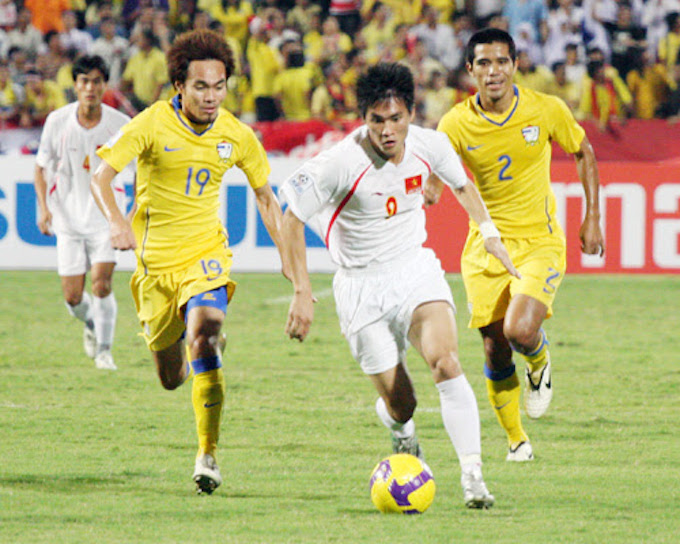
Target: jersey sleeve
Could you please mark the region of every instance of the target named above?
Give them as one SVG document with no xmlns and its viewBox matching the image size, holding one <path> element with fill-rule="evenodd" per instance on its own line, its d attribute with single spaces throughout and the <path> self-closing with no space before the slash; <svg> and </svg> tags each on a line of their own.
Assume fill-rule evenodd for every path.
<svg viewBox="0 0 680 544">
<path fill-rule="evenodd" d="M 148 108 L 126 124 L 103 145 L 97 152 L 98 156 L 118 172 L 120 172 L 135 158 L 151 147 L 154 129 L 154 124 L 152 116 L 154 108 Z"/>
<path fill-rule="evenodd" d="M 55 166 L 58 159 L 57 146 L 57 139 L 58 135 L 57 130 L 57 125 L 54 113 L 50 113 L 47 118 L 43 128 L 36 157 L 36 164 L 43 169 Z"/>
<path fill-rule="evenodd" d="M 281 185 L 280 190 L 282 201 L 288 204 L 295 216 L 303 222 L 307 222 L 327 204 L 334 200 L 341 183 L 343 168 L 327 153 L 322 153 L 307 162 L 301 167 Z"/>
<path fill-rule="evenodd" d="M 438 125 L 437 131 L 444 133 L 448 138 L 451 145 L 459 157 L 462 151 L 459 134 L 456 128 L 458 122 L 454 110 L 451 110 L 443 116 Z"/>
<path fill-rule="evenodd" d="M 440 132 L 433 132 L 433 136 L 431 140 L 430 147 L 434 159 L 433 164 L 433 172 L 445 183 L 454 190 L 463 187 L 469 181 L 458 154 L 454 150 L 449 140 L 446 135 Z"/>
<path fill-rule="evenodd" d="M 550 101 L 551 105 L 548 110 L 552 122 L 551 139 L 555 140 L 565 152 L 572 154 L 578 152 L 585 135 L 585 131 L 577 122 L 565 102 L 556 97 L 551 97 Z"/>
<path fill-rule="evenodd" d="M 242 152 L 235 162 L 236 166 L 242 170 L 246 176 L 250 185 L 253 189 L 257 189 L 267 184 L 271 169 L 267 158 L 265 149 L 259 141 L 250 127 L 243 125 L 244 130 L 239 145 Z"/>
</svg>

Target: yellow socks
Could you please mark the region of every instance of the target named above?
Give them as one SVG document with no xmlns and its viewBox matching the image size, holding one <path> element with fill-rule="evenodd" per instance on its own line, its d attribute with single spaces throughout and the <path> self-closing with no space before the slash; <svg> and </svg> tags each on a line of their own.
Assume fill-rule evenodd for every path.
<svg viewBox="0 0 680 544">
<path fill-rule="evenodd" d="M 531 353 L 524 355 L 529 371 L 532 375 L 533 378 L 534 373 L 540 372 L 546 364 L 550 361 L 550 357 L 548 347 L 549 343 L 545 332 L 542 328 L 540 329 L 541 339 L 537 347 Z M 536 376 L 537 379 L 540 379 L 540 376 Z"/>
<path fill-rule="evenodd" d="M 514 365 L 499 371 L 493 371 L 484 366 L 488 396 L 501 427 L 506 431 L 510 447 L 514 447 L 521 442 L 529 440 L 522 426 L 520 411 L 520 397 L 521 393 L 519 380 L 516 374 Z"/>
<path fill-rule="evenodd" d="M 199 445 L 198 455 L 209 454 L 215 456 L 219 435 L 222 410 L 225 394 L 225 381 L 219 356 L 195 359 L 192 364 L 194 374 L 192 386 L 192 401 L 195 415 Z"/>
</svg>

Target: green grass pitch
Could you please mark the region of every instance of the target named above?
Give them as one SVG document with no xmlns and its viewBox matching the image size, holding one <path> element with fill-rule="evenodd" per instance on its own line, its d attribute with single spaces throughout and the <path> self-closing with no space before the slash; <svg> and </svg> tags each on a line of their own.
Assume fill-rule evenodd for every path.
<svg viewBox="0 0 680 544">
<path fill-rule="evenodd" d="M 55 272 L 0 272 L 0 544 L 155 543 L 512 543 L 676 543 L 680 532 L 680 361 L 677 338 L 680 331 L 680 277 L 568 276 L 561 287 L 553 318 L 546 323 L 553 358 L 555 398 L 548 414 L 539 421 L 524 420 L 537 457 L 532 464 L 506 464 L 506 443 L 487 400 L 482 373 L 481 345 L 477 333 L 466 328 L 467 315 L 460 276 L 449 277 L 459 309 L 460 356 L 480 406 L 485 479 L 497 502 L 490 511 L 468 511 L 463 507 L 457 462 L 440 420 L 438 397 L 426 367 L 414 352 L 408 358 L 420 401 L 415 421 L 438 488 L 433 506 L 422 516 L 384 516 L 375 511 L 368 496 L 368 479 L 373 466 L 389 452 L 390 440 L 373 411 L 375 393 L 352 359 L 338 328 L 328 275 L 312 277 L 319 298 L 312 333 L 304 345 L 287 339 L 283 332 L 291 286 L 278 275 L 236 274 L 239 284 L 225 323 L 228 336 L 225 366 L 228 388 L 219 459 L 225 483 L 210 497 L 195 496 L 191 479 L 196 444 L 189 386 L 170 393 L 161 389 L 137 326 L 125 272 L 115 276 L 119 315 L 114 352 L 118 372 L 97 371 L 82 351 L 80 323 L 66 314 Z"/>
</svg>

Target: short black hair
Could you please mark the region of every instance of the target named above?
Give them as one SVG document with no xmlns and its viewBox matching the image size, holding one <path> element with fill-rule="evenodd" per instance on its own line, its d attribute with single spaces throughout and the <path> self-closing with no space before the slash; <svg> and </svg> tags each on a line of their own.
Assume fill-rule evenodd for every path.
<svg viewBox="0 0 680 544">
<path fill-rule="evenodd" d="M 397 63 L 389 63 L 381 62 L 371 67 L 358 78 L 356 86 L 357 101 L 361 116 L 365 117 L 367 110 L 374 105 L 390 98 L 394 98 L 402 101 L 411 113 L 414 103 L 414 91 L 415 87 L 412 73 L 407 66 Z"/>
<path fill-rule="evenodd" d="M 76 80 L 78 75 L 88 73 L 95 69 L 101 72 L 105 81 L 108 81 L 109 75 L 109 70 L 107 64 L 101 56 L 97 55 L 84 55 L 77 58 L 73 64 L 72 69 L 72 74 L 74 81 Z"/>
<path fill-rule="evenodd" d="M 587 63 L 587 71 L 589 78 L 593 79 L 598 71 L 604 67 L 604 63 L 600 60 L 593 60 Z"/>
<path fill-rule="evenodd" d="M 489 44 L 497 42 L 507 44 L 510 56 L 513 62 L 516 60 L 516 48 L 514 40 L 510 34 L 503 30 L 495 28 L 485 28 L 474 33 L 468 42 L 466 49 L 466 62 L 472 65 L 475 57 L 475 49 L 478 44 Z"/>
</svg>

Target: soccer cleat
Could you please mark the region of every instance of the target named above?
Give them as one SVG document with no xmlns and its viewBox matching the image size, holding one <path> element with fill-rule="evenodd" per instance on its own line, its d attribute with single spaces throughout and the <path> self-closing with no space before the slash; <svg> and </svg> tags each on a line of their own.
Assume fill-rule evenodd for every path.
<svg viewBox="0 0 680 544">
<path fill-rule="evenodd" d="M 535 460 L 530 442 L 526 441 L 522 441 L 514 448 L 510 447 L 505 461 L 518 462 L 523 462 Z"/>
<path fill-rule="evenodd" d="M 83 332 L 83 345 L 86 355 L 90 358 L 94 359 L 96 355 L 97 347 L 97 343 L 95 334 L 94 330 L 90 328 L 86 325 Z"/>
<path fill-rule="evenodd" d="M 100 369 L 109 370 L 117 370 L 117 367 L 114 362 L 111 352 L 107 350 L 104 350 L 97 354 L 94 359 L 96 368 Z"/>
<path fill-rule="evenodd" d="M 424 456 L 418 441 L 417 435 L 413 435 L 409 437 L 403 438 L 398 437 L 392 434 L 392 448 L 394 453 L 405 453 L 413 455 L 424 461 Z"/>
<path fill-rule="evenodd" d="M 489 509 L 495 502 L 494 496 L 490 494 L 483 480 L 481 467 L 475 466 L 473 469 L 465 471 L 461 474 L 461 484 L 463 489 L 465 506 L 471 509 Z"/>
<path fill-rule="evenodd" d="M 551 364 L 549 360 L 540 372 L 538 383 L 534 383 L 532 376 L 527 367 L 525 378 L 524 398 L 525 410 L 528 417 L 535 419 L 539 418 L 545 414 L 550 404 L 553 395 L 551 375 Z"/>
<path fill-rule="evenodd" d="M 222 479 L 218 466 L 213 456 L 209 454 L 203 454 L 196 459 L 195 468 L 192 478 L 196 484 L 197 494 L 211 494 L 215 489 L 221 485 Z"/>
</svg>

